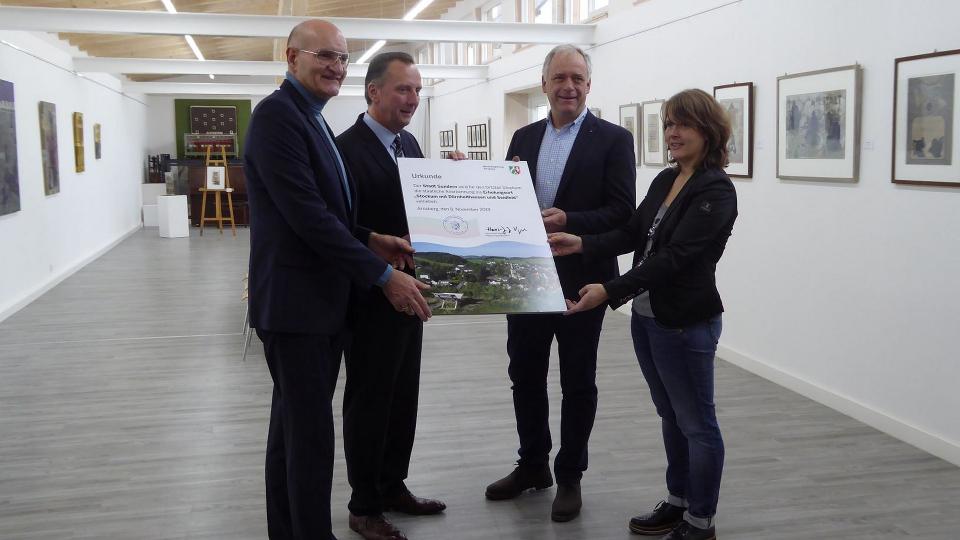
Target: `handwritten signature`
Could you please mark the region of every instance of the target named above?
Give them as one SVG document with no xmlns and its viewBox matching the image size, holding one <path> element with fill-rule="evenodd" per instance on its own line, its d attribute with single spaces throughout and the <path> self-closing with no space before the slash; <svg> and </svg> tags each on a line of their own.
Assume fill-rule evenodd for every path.
<svg viewBox="0 0 960 540">
<path fill-rule="evenodd" d="M 526 228 L 519 226 L 512 226 L 505 225 L 501 226 L 486 226 L 486 236 L 503 236 L 520 235 L 527 231 Z"/>
</svg>

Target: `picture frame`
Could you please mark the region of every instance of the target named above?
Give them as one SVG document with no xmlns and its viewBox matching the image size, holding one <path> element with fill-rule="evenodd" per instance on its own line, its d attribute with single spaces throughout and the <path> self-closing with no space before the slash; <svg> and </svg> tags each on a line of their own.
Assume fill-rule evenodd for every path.
<svg viewBox="0 0 960 540">
<path fill-rule="evenodd" d="M 447 159 L 451 154 L 457 150 L 457 133 L 458 127 L 456 123 L 441 126 L 438 135 L 440 154 L 440 159 Z"/>
<path fill-rule="evenodd" d="M 72 114 L 74 145 L 75 167 L 75 172 L 79 173 L 85 171 L 84 152 L 83 113 L 79 112 L 73 112 Z"/>
<path fill-rule="evenodd" d="M 781 179 L 857 182 L 859 172 L 862 74 L 862 67 L 856 64 L 815 71 L 785 75 L 777 78 L 777 177 Z"/>
<path fill-rule="evenodd" d="M 712 89 L 714 97 L 730 117 L 731 127 L 731 136 L 727 146 L 729 163 L 725 172 L 731 177 L 752 178 L 753 154 L 754 140 L 753 136 L 754 100 L 753 92 L 754 86 L 752 82 L 745 82 L 716 86 Z"/>
<path fill-rule="evenodd" d="M 631 133 L 634 142 L 635 160 L 636 165 L 641 165 L 641 158 L 640 135 L 638 130 L 639 124 L 638 124 L 640 116 L 639 110 L 640 106 L 636 102 L 624 105 L 620 105 L 619 110 L 619 125 Z"/>
<path fill-rule="evenodd" d="M 206 166 L 206 190 L 226 190 L 226 168 L 222 166 Z"/>
<path fill-rule="evenodd" d="M 960 130 L 960 49 L 895 58 L 894 81 L 892 158 L 891 181 L 897 184 L 960 187 L 960 145 L 958 141 Z"/>
<path fill-rule="evenodd" d="M 11 214 L 21 210 L 21 200 L 19 182 L 19 173 L 16 128 L 16 113 L 14 89 L 14 83 L 0 79 L 0 216 Z"/>
<path fill-rule="evenodd" d="M 95 123 L 93 126 L 93 133 L 94 147 L 95 159 L 99 160 L 102 158 L 101 145 L 101 124 Z"/>
<path fill-rule="evenodd" d="M 467 144 L 466 153 L 469 159 L 476 160 L 487 160 L 491 159 L 489 143 L 489 118 L 480 118 L 465 123 L 465 132 Z"/>
<path fill-rule="evenodd" d="M 596 107 L 590 107 L 589 110 L 596 118 L 600 119 L 601 117 L 601 109 Z"/>
<path fill-rule="evenodd" d="M 39 101 L 38 105 L 41 145 L 41 164 L 43 173 L 44 191 L 45 195 L 50 196 L 60 192 L 58 141 L 56 107 L 54 103 Z"/>
<path fill-rule="evenodd" d="M 662 108 L 665 100 L 643 101 L 641 108 L 643 139 L 642 137 L 643 163 L 648 166 L 665 166 L 667 162 L 667 152 L 665 143 L 662 116 Z"/>
</svg>

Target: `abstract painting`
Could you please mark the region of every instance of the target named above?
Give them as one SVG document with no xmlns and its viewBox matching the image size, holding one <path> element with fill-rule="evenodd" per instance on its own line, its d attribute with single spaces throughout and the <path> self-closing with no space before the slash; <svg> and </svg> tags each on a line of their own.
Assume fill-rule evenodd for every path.
<svg viewBox="0 0 960 540">
<path fill-rule="evenodd" d="M 11 82 L 0 80 L 0 216 L 10 214 L 20 210 L 20 199 L 17 156 L 14 86 Z"/>
<path fill-rule="evenodd" d="M 862 70 L 859 64 L 778 77 L 777 100 L 778 105 L 777 128 L 777 176 L 782 179 L 805 180 L 857 181 L 859 169 L 860 95 L 861 90 Z"/>
<path fill-rule="evenodd" d="M 957 116 L 958 90 L 957 80 L 960 75 L 960 49 L 899 58 L 895 60 L 893 156 L 892 179 L 893 183 L 934 185 L 955 187 L 960 186 L 960 159 L 955 159 L 960 151 L 956 135 L 958 120 Z"/>
<path fill-rule="evenodd" d="M 57 138 L 57 131 L 56 108 L 55 104 L 47 102 L 39 102 L 39 118 L 41 142 L 41 155 L 44 185 L 44 191 L 47 196 L 59 193 L 60 189 Z"/>
</svg>

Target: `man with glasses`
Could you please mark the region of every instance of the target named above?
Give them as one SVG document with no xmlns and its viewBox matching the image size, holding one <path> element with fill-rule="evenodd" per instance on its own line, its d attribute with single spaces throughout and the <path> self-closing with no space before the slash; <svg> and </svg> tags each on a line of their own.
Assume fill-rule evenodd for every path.
<svg viewBox="0 0 960 540">
<path fill-rule="evenodd" d="M 428 287 L 390 265 L 412 263 L 410 243 L 398 237 L 374 233 L 356 225 L 356 191 L 321 111 L 328 100 L 338 94 L 346 73 L 346 40 L 334 24 L 312 19 L 293 28 L 285 50 L 289 70 L 281 87 L 261 102 L 252 115 L 246 143 L 245 169 L 251 215 L 250 242 L 249 300 L 251 324 L 263 342 L 266 359 L 274 384 L 265 468 L 268 532 L 270 538 L 336 540 L 331 528 L 330 501 L 335 446 L 332 405 L 346 323 L 349 301 L 358 292 L 378 285 L 393 308 L 426 320 L 431 314 L 420 290 Z"/>
</svg>

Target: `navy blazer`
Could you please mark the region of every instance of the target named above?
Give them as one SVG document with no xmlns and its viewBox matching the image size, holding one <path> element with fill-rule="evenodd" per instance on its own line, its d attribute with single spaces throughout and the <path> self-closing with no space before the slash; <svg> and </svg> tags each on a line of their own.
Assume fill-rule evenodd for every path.
<svg viewBox="0 0 960 540">
<path fill-rule="evenodd" d="M 252 115 L 246 140 L 245 171 L 250 211 L 250 241 L 249 302 L 251 327 L 276 332 L 333 335 L 343 330 L 352 289 L 372 287 L 386 269 L 386 263 L 364 246 L 368 232 L 356 227 L 356 204 L 349 205 L 337 165 L 328 148 L 322 128 L 332 135 L 327 125 L 321 126 L 312 113 L 308 103 L 290 82 L 284 81 L 279 89 L 259 103 Z M 356 202 L 356 193 L 349 178 L 350 199 Z"/>
<path fill-rule="evenodd" d="M 583 237 L 583 250 L 586 257 L 616 254 L 634 251 L 633 268 L 622 276 L 605 283 L 612 308 L 622 305 L 644 290 L 649 290 L 651 307 L 656 319 L 666 326 L 681 327 L 708 319 L 722 312 L 723 307 L 715 279 L 716 265 L 723 253 L 737 216 L 737 200 L 734 185 L 722 169 L 700 169 L 695 172 L 668 208 L 655 231 L 650 254 L 642 263 L 638 264 L 646 245 L 650 229 L 679 172 L 678 168 L 671 167 L 662 171 L 652 182 L 647 194 L 625 226 L 605 234 Z"/>
<path fill-rule="evenodd" d="M 632 135 L 626 129 L 600 119 L 588 112 L 583 121 L 565 165 L 555 199 L 554 206 L 566 212 L 567 218 L 566 232 L 577 235 L 602 233 L 626 224 L 635 206 L 636 163 Z M 585 284 L 604 282 L 620 274 L 615 256 L 599 257 L 587 260 L 580 254 L 554 258 L 565 297 L 572 299 L 579 299 L 579 291 Z M 536 184 L 537 159 L 548 122 L 544 119 L 521 128 L 514 134 L 507 153 L 508 160 L 516 156 L 528 163 L 532 180 Z"/>
</svg>

